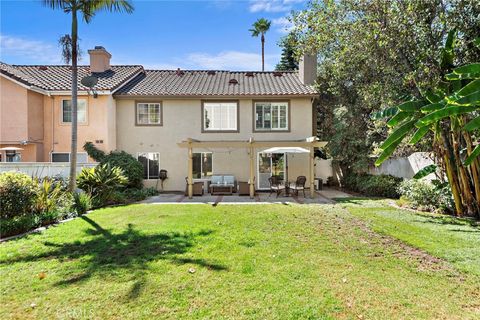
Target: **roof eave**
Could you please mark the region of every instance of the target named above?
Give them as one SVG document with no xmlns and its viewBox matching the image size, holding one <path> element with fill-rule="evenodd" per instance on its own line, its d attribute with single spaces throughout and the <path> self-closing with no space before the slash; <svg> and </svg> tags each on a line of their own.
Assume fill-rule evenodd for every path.
<svg viewBox="0 0 480 320">
<path fill-rule="evenodd" d="M 114 99 L 136 99 L 140 98 L 145 99 L 156 99 L 160 98 L 165 99 L 222 99 L 229 98 L 242 99 L 240 98 L 249 99 L 259 99 L 266 98 L 271 99 L 294 98 L 314 98 L 319 96 L 319 93 L 307 93 L 303 94 L 272 94 L 254 95 L 256 94 L 248 95 L 150 95 L 128 94 L 113 94 Z"/>
<path fill-rule="evenodd" d="M 0 76 L 1 76 L 17 84 L 26 89 L 34 91 L 43 94 L 47 95 L 48 93 L 49 92 L 42 88 L 40 88 L 31 84 L 27 81 L 22 79 L 18 79 L 18 78 L 6 72 L 0 72 Z"/>
</svg>

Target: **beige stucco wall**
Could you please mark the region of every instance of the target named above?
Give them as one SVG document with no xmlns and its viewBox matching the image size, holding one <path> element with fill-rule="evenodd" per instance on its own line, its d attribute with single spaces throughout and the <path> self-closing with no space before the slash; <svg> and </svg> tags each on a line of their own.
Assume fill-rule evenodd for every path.
<svg viewBox="0 0 480 320">
<path fill-rule="evenodd" d="M 0 77 L 0 143 L 1 147 L 15 147 L 22 148 L 21 152 L 21 158 L 23 162 L 43 161 L 43 95 L 34 91 L 28 90 L 19 84 L 3 77 Z M 27 144 L 21 143 L 28 140 Z"/>
<path fill-rule="evenodd" d="M 27 105 L 28 107 L 27 89 L 3 77 L 0 77 L 0 141 L 4 143 L 17 142 L 24 140 L 28 140 L 28 118 Z"/>
<path fill-rule="evenodd" d="M 78 97 L 87 101 L 87 119 L 86 123 L 78 123 L 78 152 L 84 152 L 83 146 L 86 141 L 90 141 L 96 144 L 99 149 L 106 151 L 114 150 L 116 145 L 115 128 L 115 102 L 111 96 L 99 95 L 96 99 L 91 96 L 83 95 Z M 50 161 L 51 152 L 69 152 L 71 147 L 71 123 L 62 123 L 62 101 L 66 99 L 71 99 L 71 96 L 52 96 L 50 97 L 44 96 L 44 131 L 45 135 L 44 152 L 44 161 Z M 103 140 L 103 143 L 95 143 L 96 140 Z"/>
<path fill-rule="evenodd" d="M 165 183 L 165 190 L 183 190 L 185 186 L 185 178 L 187 174 L 187 150 L 177 146 L 177 143 L 188 138 L 203 140 L 248 140 L 251 136 L 256 140 L 288 140 L 303 139 L 312 136 L 312 107 L 310 98 L 290 99 L 290 110 L 291 132 L 253 133 L 253 108 L 251 99 L 243 99 L 239 101 L 240 127 L 239 133 L 201 133 L 201 99 L 168 100 L 156 99 L 150 101 L 161 102 L 163 107 L 163 126 L 135 126 L 135 100 L 117 100 L 116 120 L 117 124 L 117 149 L 126 151 L 136 156 L 138 152 L 160 152 L 160 168 L 168 170 L 169 179 Z M 238 180 L 248 180 L 249 172 L 249 157 L 246 149 L 222 149 L 208 150 L 194 149 L 194 152 L 213 151 L 213 172 L 220 174 L 234 174 Z M 308 176 L 308 155 L 298 154 L 289 156 L 289 175 L 290 179 L 302 174 Z M 147 186 L 156 185 L 156 180 L 144 182 Z"/>
</svg>

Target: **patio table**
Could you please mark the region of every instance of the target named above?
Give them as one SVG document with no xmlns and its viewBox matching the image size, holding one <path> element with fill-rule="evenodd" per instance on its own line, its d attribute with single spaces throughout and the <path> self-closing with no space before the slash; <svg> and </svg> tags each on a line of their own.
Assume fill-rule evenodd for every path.
<svg viewBox="0 0 480 320">
<path fill-rule="evenodd" d="M 233 191 L 234 185 L 210 185 L 211 190 L 211 194 L 214 195 L 226 194 L 231 195 L 233 194 Z"/>
</svg>

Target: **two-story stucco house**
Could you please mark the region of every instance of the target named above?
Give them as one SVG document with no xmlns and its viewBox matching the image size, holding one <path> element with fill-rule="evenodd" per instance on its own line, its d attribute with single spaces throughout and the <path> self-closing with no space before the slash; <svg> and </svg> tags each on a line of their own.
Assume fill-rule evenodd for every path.
<svg viewBox="0 0 480 320">
<path fill-rule="evenodd" d="M 274 173 L 283 175 L 287 169 L 286 153 L 268 154 L 261 152 L 271 147 L 305 147 L 312 153 L 288 155 L 288 173 L 290 177 L 305 175 L 311 180 L 307 183 L 313 187 L 313 149 L 321 144 L 312 138 L 315 131 L 315 114 L 313 106 L 317 93 L 312 86 L 316 71 L 316 60 L 308 55 L 301 61 L 299 72 L 270 72 L 167 70 L 146 70 L 141 66 L 110 66 L 111 55 L 101 46 L 89 51 L 91 65 L 79 66 L 79 80 L 88 75 L 97 76 L 98 82 L 92 91 L 79 83 L 78 114 L 79 162 L 90 161 L 81 146 L 88 140 L 104 151 L 123 150 L 137 157 L 144 165 L 145 186 L 158 186 L 159 169 L 167 170 L 168 179 L 164 183 L 164 190 L 184 190 L 186 176 L 190 181 L 206 179 L 213 174 L 232 174 L 239 180 L 250 181 L 252 188 L 259 189 L 268 188 L 268 177 Z M 71 110 L 70 86 L 71 70 L 69 66 L 38 66 L 10 65 L 2 63 L 0 67 L 0 147 L 1 161 L 68 162 L 70 154 Z"/>
</svg>

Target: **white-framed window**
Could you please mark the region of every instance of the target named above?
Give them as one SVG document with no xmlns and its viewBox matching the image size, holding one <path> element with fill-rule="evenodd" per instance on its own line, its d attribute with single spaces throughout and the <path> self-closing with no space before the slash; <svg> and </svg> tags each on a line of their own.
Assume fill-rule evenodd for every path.
<svg viewBox="0 0 480 320">
<path fill-rule="evenodd" d="M 198 153 L 193 153 L 193 178 L 203 178 L 207 177 L 212 176 L 213 172 L 212 161 L 212 153 L 210 152 L 202 152 Z"/>
<path fill-rule="evenodd" d="M 162 110 L 161 103 L 139 102 L 136 106 L 136 125 L 162 125 Z"/>
<path fill-rule="evenodd" d="M 159 165 L 160 153 L 154 152 L 140 152 L 137 156 L 138 161 L 142 163 L 144 172 L 144 174 L 143 178 L 146 179 L 158 179 L 159 177 L 160 166 Z"/>
<path fill-rule="evenodd" d="M 289 114 L 288 106 L 288 102 L 255 102 L 255 130 L 260 131 L 282 131 L 288 130 L 288 112 Z"/>
<path fill-rule="evenodd" d="M 70 100 L 62 100 L 62 113 L 61 118 L 63 123 L 71 123 L 72 121 L 72 101 Z M 86 100 L 82 99 L 78 99 L 77 102 L 77 119 L 78 123 L 86 123 L 87 121 L 87 105 Z"/>
<path fill-rule="evenodd" d="M 51 162 L 70 162 L 70 152 L 52 152 L 51 155 Z M 88 154 L 83 152 L 79 152 L 78 154 L 77 152 L 77 163 L 87 163 L 88 161 Z"/>
<path fill-rule="evenodd" d="M 238 131 L 238 102 L 203 102 L 203 130 L 208 132 L 209 131 Z"/>
</svg>

